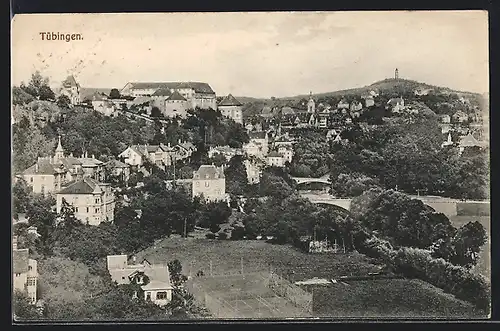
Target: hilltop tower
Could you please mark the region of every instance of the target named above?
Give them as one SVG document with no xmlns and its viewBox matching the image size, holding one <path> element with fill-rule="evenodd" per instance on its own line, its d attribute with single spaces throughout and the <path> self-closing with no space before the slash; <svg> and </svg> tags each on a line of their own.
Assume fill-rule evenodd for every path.
<svg viewBox="0 0 500 331">
<path fill-rule="evenodd" d="M 396 80 L 399 79 L 399 72 L 397 67 L 395 70 L 394 76 Z"/>
</svg>

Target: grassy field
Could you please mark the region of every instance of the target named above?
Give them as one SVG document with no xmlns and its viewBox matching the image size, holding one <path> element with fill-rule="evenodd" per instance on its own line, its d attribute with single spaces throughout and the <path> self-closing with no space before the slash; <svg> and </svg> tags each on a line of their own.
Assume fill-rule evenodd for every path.
<svg viewBox="0 0 500 331">
<path fill-rule="evenodd" d="M 167 262 L 178 258 L 183 265 L 183 271 L 188 275 L 190 270 L 194 274 L 201 269 L 207 276 L 210 272 L 210 261 L 212 265 L 212 272 L 216 275 L 240 272 L 242 261 L 244 272 L 267 271 L 272 270 L 293 281 L 308 279 L 314 277 L 330 277 L 348 275 L 365 275 L 369 272 L 377 271 L 378 267 L 370 262 L 370 259 L 360 254 L 354 253 L 346 254 L 312 255 L 303 253 L 287 245 L 272 245 L 263 241 L 251 240 L 241 241 L 219 240 L 170 238 L 156 244 L 156 247 L 151 247 L 137 254 L 138 259 L 146 258 L 153 263 Z"/>
<path fill-rule="evenodd" d="M 240 273 L 242 260 L 244 272 L 268 271 L 272 269 L 291 281 L 305 280 L 313 277 L 330 278 L 346 275 L 365 275 L 369 272 L 378 270 L 379 266 L 373 264 L 369 258 L 357 253 L 347 254 L 312 255 L 300 252 L 289 246 L 268 244 L 263 241 L 223 241 L 215 240 L 170 238 L 162 241 L 144 251 L 137 254 L 138 259 L 146 258 L 153 263 L 166 262 L 178 258 L 183 264 L 184 274 L 195 273 L 200 269 L 208 275 L 211 261 L 213 274 Z M 461 301 L 422 281 L 402 279 L 404 280 L 383 280 L 350 282 L 350 286 L 339 284 L 334 287 L 315 289 L 314 294 L 314 311 L 318 316 L 341 317 L 403 317 L 414 318 L 437 317 L 469 317 L 474 315 L 474 311 L 470 304 Z"/>
<path fill-rule="evenodd" d="M 491 248 L 490 242 L 491 224 L 491 216 L 454 216 L 449 218 L 453 225 L 458 228 L 470 221 L 478 221 L 484 226 L 487 233 L 488 233 L 489 237 L 486 243 L 482 248 L 480 255 L 480 259 L 477 265 L 474 269 L 474 271 L 484 276 L 489 280 L 491 279 L 491 258 L 490 254 Z"/>
<path fill-rule="evenodd" d="M 354 281 L 345 284 L 339 283 L 333 287 L 316 289 L 314 293 L 313 308 L 317 316 L 326 317 L 361 317 L 368 318 L 373 317 L 396 318 L 471 318 L 477 315 L 469 304 L 456 299 L 452 296 L 444 293 L 439 289 L 419 280 L 394 279 L 388 280 Z"/>
</svg>

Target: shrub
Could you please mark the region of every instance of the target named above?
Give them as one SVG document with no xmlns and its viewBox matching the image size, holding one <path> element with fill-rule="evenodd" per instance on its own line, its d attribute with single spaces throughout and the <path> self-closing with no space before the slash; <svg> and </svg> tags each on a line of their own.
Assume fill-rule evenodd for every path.
<svg viewBox="0 0 500 331">
<path fill-rule="evenodd" d="M 207 233 L 206 236 L 207 239 L 215 239 L 215 237 L 216 237 L 214 233 Z"/>
<path fill-rule="evenodd" d="M 415 277 L 421 279 L 454 295 L 459 299 L 470 302 L 483 311 L 488 311 L 490 306 L 491 290 L 489 285 L 486 280 L 482 276 L 474 274 L 463 267 L 454 265 L 441 258 L 433 258 L 430 251 L 421 249 L 404 247 L 394 250 L 388 241 L 373 237 L 365 241 L 360 250 L 368 256 L 381 259 L 393 266 L 395 271 L 409 277 Z"/>
<path fill-rule="evenodd" d="M 218 238 L 219 240 L 223 240 L 227 239 L 228 235 L 224 232 L 222 232 L 218 234 Z"/>
</svg>

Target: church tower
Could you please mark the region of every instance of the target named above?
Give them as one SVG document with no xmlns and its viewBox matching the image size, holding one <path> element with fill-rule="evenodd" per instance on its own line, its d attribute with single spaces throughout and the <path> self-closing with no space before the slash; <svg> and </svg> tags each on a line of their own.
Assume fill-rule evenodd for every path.
<svg viewBox="0 0 500 331">
<path fill-rule="evenodd" d="M 310 95 L 307 105 L 307 112 L 310 113 L 314 113 L 315 111 L 315 102 L 312 96 L 312 92 L 311 90 Z"/>
<path fill-rule="evenodd" d="M 59 135 L 58 139 L 58 143 L 57 147 L 55 151 L 54 160 L 54 162 L 57 162 L 59 160 L 64 158 L 64 151 L 61 142 L 61 138 Z"/>
<path fill-rule="evenodd" d="M 394 76 L 396 80 L 399 79 L 399 72 L 397 67 L 395 70 L 395 72 Z"/>
</svg>

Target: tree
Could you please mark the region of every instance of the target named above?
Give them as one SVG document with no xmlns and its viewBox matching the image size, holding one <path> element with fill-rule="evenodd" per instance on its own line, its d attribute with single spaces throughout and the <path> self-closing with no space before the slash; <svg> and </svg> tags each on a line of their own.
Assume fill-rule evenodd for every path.
<svg viewBox="0 0 500 331">
<path fill-rule="evenodd" d="M 119 90 L 115 88 L 111 89 L 109 96 L 110 99 L 120 99 L 121 97 Z"/>
<path fill-rule="evenodd" d="M 51 88 L 47 85 L 41 85 L 39 89 L 39 99 L 42 100 L 47 100 L 51 101 L 55 99 L 55 95 Z"/>
<path fill-rule="evenodd" d="M 433 256 L 442 258 L 456 265 L 459 265 L 469 269 L 476 266 L 481 248 L 486 242 L 487 238 L 487 234 L 483 226 L 477 221 L 473 222 L 471 221 L 461 227 L 454 232 L 454 236 L 450 236 L 438 241 L 433 250 Z"/>
<path fill-rule="evenodd" d="M 68 96 L 61 94 L 57 99 L 57 106 L 60 106 L 58 107 L 66 109 L 70 108 L 71 102 Z"/>
<path fill-rule="evenodd" d="M 180 287 L 186 280 L 187 282 L 187 278 L 186 276 L 182 274 L 182 265 L 180 261 L 176 259 L 172 261 L 171 261 L 166 265 L 168 265 L 171 281 L 174 287 Z"/>
<path fill-rule="evenodd" d="M 158 107 L 152 107 L 151 113 L 151 117 L 155 118 L 159 118 L 163 117 L 163 115 L 161 111 Z"/>
<path fill-rule="evenodd" d="M 227 192 L 236 195 L 242 195 L 246 190 L 248 181 L 247 178 L 246 168 L 243 162 L 244 162 L 243 157 L 239 155 L 234 155 L 230 160 L 227 167 L 224 170 L 225 177 L 226 181 L 226 188 Z"/>
<path fill-rule="evenodd" d="M 19 213 L 26 213 L 28 205 L 31 198 L 32 188 L 28 185 L 24 179 L 18 179 L 12 188 L 13 208 L 13 213 L 15 217 Z"/>
<path fill-rule="evenodd" d="M 41 319 L 41 316 L 34 305 L 31 304 L 30 300 L 26 294 L 15 289 L 13 297 L 13 307 L 14 319 L 18 321 L 33 320 Z"/>
</svg>

